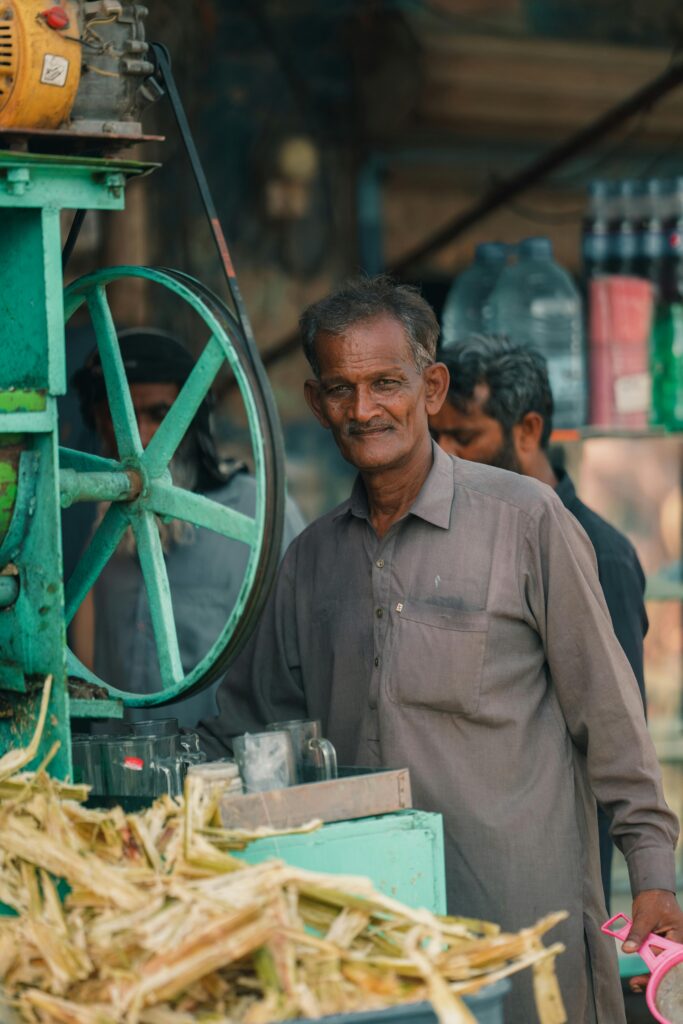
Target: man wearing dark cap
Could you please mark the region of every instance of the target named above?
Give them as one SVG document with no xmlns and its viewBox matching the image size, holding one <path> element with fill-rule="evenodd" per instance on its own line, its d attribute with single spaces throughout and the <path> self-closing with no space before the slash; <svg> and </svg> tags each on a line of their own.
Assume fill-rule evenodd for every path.
<svg viewBox="0 0 683 1024">
<path fill-rule="evenodd" d="M 161 689 L 158 659 L 144 582 L 132 531 L 128 531 L 74 620 L 73 645 L 81 660 L 109 683 L 123 690 L 147 693 Z M 246 568 L 248 548 L 216 533 L 175 520 L 159 524 L 170 586 L 182 662 L 187 672 L 202 659 L 219 635 L 233 607 Z M 119 342 L 142 445 L 146 447 L 173 404 L 195 363 L 187 349 L 172 335 L 152 328 L 132 328 L 119 333 Z M 204 400 L 169 467 L 177 486 L 210 495 L 211 499 L 252 517 L 255 512 L 256 484 L 243 463 L 220 457 L 211 432 L 210 401 Z M 73 378 L 85 423 L 99 436 L 104 456 L 118 456 L 99 354 L 95 349 Z M 215 713 L 214 686 L 160 708 L 127 709 L 130 718 L 177 717 L 183 726 L 193 726 L 201 718 Z M 282 552 L 305 525 L 295 505 L 287 500 Z"/>
</svg>

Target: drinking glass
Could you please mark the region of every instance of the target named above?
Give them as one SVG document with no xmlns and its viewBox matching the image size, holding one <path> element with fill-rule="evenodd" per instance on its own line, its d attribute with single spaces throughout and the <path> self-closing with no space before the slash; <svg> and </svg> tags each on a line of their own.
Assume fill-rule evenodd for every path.
<svg viewBox="0 0 683 1024">
<path fill-rule="evenodd" d="M 131 724 L 133 735 L 155 736 L 153 737 L 178 735 L 180 733 L 179 722 L 177 718 L 160 718 L 153 719 L 134 721 Z"/>
<path fill-rule="evenodd" d="M 286 731 L 291 735 L 297 769 L 297 780 L 303 783 L 333 779 L 337 777 L 337 763 L 336 750 L 330 741 L 322 737 L 321 723 L 317 720 L 292 720 L 272 723 L 265 728 L 270 731 Z"/>
<path fill-rule="evenodd" d="M 129 808 L 137 809 L 146 805 L 151 799 L 164 794 L 173 795 L 177 784 L 172 764 L 166 763 L 155 748 L 155 741 L 152 737 L 138 736 L 133 738 L 104 737 L 99 741 L 105 796 L 125 801 Z"/>
<path fill-rule="evenodd" d="M 245 734 L 234 739 L 233 747 L 236 761 L 247 793 L 283 788 L 293 785 L 297 782 L 296 760 L 290 734 L 286 731 L 268 731 L 263 733 Z"/>
<path fill-rule="evenodd" d="M 243 790 L 243 785 L 238 766 L 235 760 L 231 758 L 224 758 L 211 761 L 206 761 L 202 763 L 188 764 L 187 773 L 192 779 L 199 779 L 205 785 L 226 795 L 242 794 Z"/>
<path fill-rule="evenodd" d="M 99 741 L 89 735 L 73 735 L 72 741 L 73 782 L 79 784 L 85 784 L 90 786 L 90 798 L 102 795 L 104 791 L 103 784 Z"/>
<path fill-rule="evenodd" d="M 206 755 L 200 748 L 198 734 L 190 732 L 181 733 L 177 717 L 136 721 L 132 723 L 133 733 L 153 738 L 157 760 L 168 767 L 171 773 L 172 795 L 178 795 L 182 792 L 184 780 L 188 766 L 206 761 Z"/>
</svg>

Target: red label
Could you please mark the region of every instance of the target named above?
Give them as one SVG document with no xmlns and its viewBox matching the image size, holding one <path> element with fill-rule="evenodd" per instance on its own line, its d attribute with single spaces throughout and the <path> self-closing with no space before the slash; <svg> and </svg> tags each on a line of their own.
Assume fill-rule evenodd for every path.
<svg viewBox="0 0 683 1024">
<path fill-rule="evenodd" d="M 142 771 L 144 767 L 144 760 L 141 758 L 133 756 L 125 756 L 123 763 L 123 767 L 136 771 Z"/>
</svg>

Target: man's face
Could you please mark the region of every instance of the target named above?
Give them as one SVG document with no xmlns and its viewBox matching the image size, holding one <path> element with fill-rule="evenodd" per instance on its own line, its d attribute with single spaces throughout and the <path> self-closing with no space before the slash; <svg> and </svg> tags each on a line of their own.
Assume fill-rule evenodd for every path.
<svg viewBox="0 0 683 1024">
<path fill-rule="evenodd" d="M 490 395 L 488 385 L 483 383 L 475 386 L 472 398 L 467 404 L 466 412 L 456 408 L 447 398 L 439 412 L 429 417 L 429 425 L 432 436 L 445 451 L 461 458 L 522 473 L 513 433 L 506 433 L 502 425 L 483 410 Z"/>
<path fill-rule="evenodd" d="M 321 334 L 316 343 L 321 378 L 305 382 L 307 401 L 323 426 L 332 430 L 336 442 L 344 458 L 361 471 L 385 470 L 408 464 L 426 442 L 428 428 L 428 413 L 439 409 L 447 384 L 447 372 L 443 364 L 434 364 L 419 374 L 410 347 L 401 324 L 389 314 L 357 323 L 343 335 Z"/>
<path fill-rule="evenodd" d="M 147 446 L 171 407 L 179 392 L 179 387 L 174 383 L 162 382 L 154 383 L 130 383 L 129 387 L 143 449 Z M 95 407 L 95 418 L 97 431 L 102 440 L 106 456 L 116 458 L 118 453 L 112 420 L 107 402 L 103 401 Z"/>
</svg>

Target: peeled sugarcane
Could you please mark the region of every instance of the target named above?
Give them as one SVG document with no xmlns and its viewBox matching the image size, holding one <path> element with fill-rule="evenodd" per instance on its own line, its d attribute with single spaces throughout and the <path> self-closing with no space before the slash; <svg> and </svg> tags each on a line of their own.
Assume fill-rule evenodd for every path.
<svg viewBox="0 0 683 1024">
<path fill-rule="evenodd" d="M 375 891 L 368 879 L 310 873 L 274 860 L 250 867 L 230 854 L 256 836 L 221 829 L 217 813 L 217 794 L 189 776 L 183 800 L 159 799 L 147 811 L 126 815 L 120 807 L 99 811 L 82 807 L 88 788 L 69 786 L 50 778 L 44 771 L 20 772 L 30 760 L 29 750 L 0 758 L 0 897 L 18 916 L 0 919 L 0 983 L 7 1003 L 27 1024 L 252 1024 L 365 1010 L 430 999 L 442 1024 L 471 1024 L 474 1018 L 461 997 L 521 970 L 532 969 L 540 1024 L 561 1024 L 566 1020 L 554 972 L 554 958 L 564 949 L 559 943 L 546 948 L 541 937 L 565 915 L 555 914 L 516 934 L 502 934 L 495 925 L 415 910 Z"/>
</svg>

